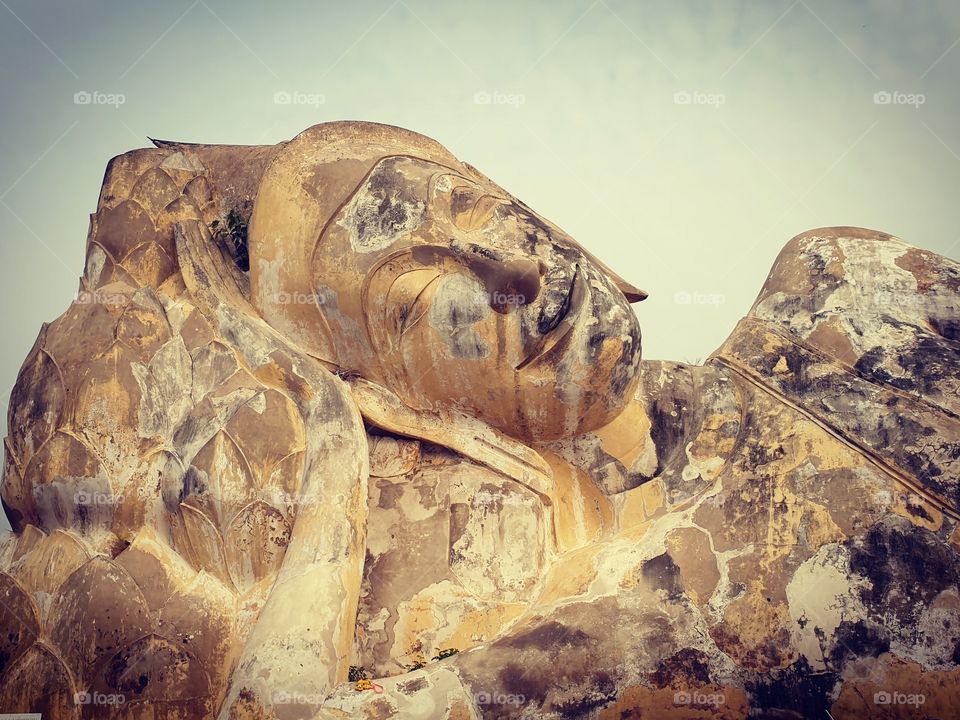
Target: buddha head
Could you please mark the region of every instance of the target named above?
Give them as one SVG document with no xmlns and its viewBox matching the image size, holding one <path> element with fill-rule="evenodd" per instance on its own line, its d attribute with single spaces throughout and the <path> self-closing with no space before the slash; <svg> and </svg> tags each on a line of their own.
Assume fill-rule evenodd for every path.
<svg viewBox="0 0 960 720">
<path fill-rule="evenodd" d="M 637 388 L 641 333 L 629 303 L 645 298 L 557 227 L 435 142 L 408 130 L 367 123 L 327 123 L 308 129 L 281 148 L 265 172 L 258 191 L 249 230 L 252 300 L 264 319 L 318 358 L 387 388 L 413 409 L 452 407 L 471 414 L 513 437 L 534 442 L 569 436 L 605 425 L 622 410 Z"/>
</svg>

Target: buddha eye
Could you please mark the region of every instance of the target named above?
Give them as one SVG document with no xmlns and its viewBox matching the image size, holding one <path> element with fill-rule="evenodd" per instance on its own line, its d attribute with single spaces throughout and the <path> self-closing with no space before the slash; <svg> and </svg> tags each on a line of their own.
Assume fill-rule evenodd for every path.
<svg viewBox="0 0 960 720">
<path fill-rule="evenodd" d="M 451 193 L 451 218 L 456 226 L 462 230 L 471 231 L 483 226 L 493 215 L 496 208 L 500 203 L 499 199 L 471 185 L 459 185 Z"/>
</svg>

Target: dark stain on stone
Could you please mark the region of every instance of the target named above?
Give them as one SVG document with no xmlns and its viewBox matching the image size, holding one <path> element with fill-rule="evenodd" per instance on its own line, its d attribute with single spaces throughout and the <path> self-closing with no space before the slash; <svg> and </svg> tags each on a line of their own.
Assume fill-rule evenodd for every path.
<svg viewBox="0 0 960 720">
<path fill-rule="evenodd" d="M 527 706 L 537 707 L 542 706 L 550 689 L 554 686 L 556 678 L 550 676 L 550 670 L 527 666 L 517 662 L 509 662 L 504 664 L 497 676 L 500 683 L 506 693 L 521 696 Z M 488 705 L 484 707 L 486 717 L 491 717 L 490 713 L 496 706 Z"/>
<path fill-rule="evenodd" d="M 684 430 L 686 423 L 686 414 L 681 399 L 666 396 L 663 402 L 655 401 L 650 408 L 649 415 L 651 422 L 651 436 L 655 444 L 658 461 L 657 475 L 669 463 L 675 451 L 679 447 L 684 436 Z"/>
<path fill-rule="evenodd" d="M 554 651 L 569 647 L 583 647 L 594 638 L 578 628 L 572 628 L 555 621 L 549 621 L 531 630 L 504 639 L 500 644 L 505 647 L 520 649 L 532 648 L 550 651 Z"/>
<path fill-rule="evenodd" d="M 411 695 L 414 693 L 427 687 L 427 680 L 423 677 L 419 677 L 412 680 L 398 684 L 398 691 L 403 694 L 407 695 Z"/>
<path fill-rule="evenodd" d="M 197 438 L 201 437 L 211 423 L 211 417 L 215 416 L 209 399 L 205 399 L 195 407 L 194 411 L 188 414 L 174 432 L 172 442 L 174 448 L 181 448 L 188 445 Z"/>
<path fill-rule="evenodd" d="M 0 499 L 0 505 L 14 532 L 21 533 L 27 523 L 22 513 L 12 507 L 4 500 Z"/>
<path fill-rule="evenodd" d="M 450 508 L 449 531 L 449 561 L 452 565 L 462 559 L 455 550 L 455 546 L 466 530 L 470 516 L 470 508 L 468 504 L 464 503 L 451 503 Z"/>
<path fill-rule="evenodd" d="M 906 377 L 895 377 L 880 365 L 886 361 L 886 349 L 881 346 L 877 346 L 863 354 L 854 366 L 856 370 L 869 379 L 874 382 L 893 386 L 906 391 L 912 391 L 915 386 L 914 379 Z"/>
<path fill-rule="evenodd" d="M 643 563 L 641 567 L 641 574 L 644 580 L 650 584 L 653 589 L 665 591 L 670 601 L 677 601 L 681 599 L 684 593 L 679 568 L 668 553 L 664 553 Z"/>
<path fill-rule="evenodd" d="M 751 705 L 763 709 L 763 718 L 825 718 L 833 703 L 831 696 L 834 688 L 839 680 L 839 676 L 833 672 L 814 672 L 805 657 L 801 657 L 798 661 L 782 670 L 775 671 L 754 682 L 746 682 L 746 689 L 751 698 Z"/>
<path fill-rule="evenodd" d="M 554 704 L 553 709 L 565 718 L 580 718 L 588 716 L 590 711 L 608 704 L 616 699 L 617 687 L 612 677 L 606 672 L 601 671 L 591 675 L 584 684 L 579 684 L 575 689 L 576 697 L 560 701 Z"/>
<path fill-rule="evenodd" d="M 379 493 L 378 507 L 382 509 L 392 509 L 397 508 L 404 492 L 404 483 L 382 480 L 378 483 Z"/>
<path fill-rule="evenodd" d="M 182 502 L 189 497 L 194 495 L 201 496 L 207 492 L 207 486 L 200 473 L 194 465 L 189 465 L 182 478 L 181 487 L 179 494 L 179 501 Z"/>
<path fill-rule="evenodd" d="M 782 445 L 759 441 L 750 444 L 746 449 L 746 458 L 748 467 L 754 469 L 774 462 L 780 459 L 785 455 L 785 451 Z"/>
<path fill-rule="evenodd" d="M 376 212 L 370 212 L 366 207 L 357 211 L 356 226 L 357 235 L 361 245 L 366 246 L 377 237 L 392 237 L 402 232 L 410 219 L 407 212 L 407 207 L 416 207 L 418 200 L 411 181 L 407 179 L 399 166 L 402 161 L 396 158 L 390 158 L 383 161 L 380 167 L 375 170 L 369 179 L 367 189 L 371 197 L 377 201 Z"/>
<path fill-rule="evenodd" d="M 911 625 L 916 623 L 921 608 L 926 607 L 943 589 L 960 584 L 960 556 L 928 530 L 915 526 L 905 518 L 890 517 L 874 525 L 865 536 L 854 541 L 851 548 L 850 568 L 853 573 L 867 578 L 871 582 L 860 589 L 861 599 L 877 618 L 893 613 L 902 624 Z"/>
<path fill-rule="evenodd" d="M 876 657 L 890 649 L 889 637 L 883 628 L 859 618 L 856 622 L 845 620 L 840 623 L 833 636 L 834 645 L 829 655 L 830 667 L 837 672 L 841 672 L 848 659 L 857 659 L 871 657 Z"/>
<path fill-rule="evenodd" d="M 956 320 L 948 318 L 930 318 L 929 321 L 931 325 L 938 334 L 948 340 L 956 342 L 960 342 L 960 320 Z"/>
<path fill-rule="evenodd" d="M 649 679 L 652 684 L 658 688 L 663 688 L 674 684 L 679 681 L 688 686 L 702 686 L 710 684 L 709 665 L 709 656 L 702 651 L 694 648 L 684 648 L 671 656 L 659 662 L 656 671 L 650 674 Z"/>
<path fill-rule="evenodd" d="M 790 647 L 790 635 L 788 631 L 782 628 L 775 631 L 771 630 L 770 636 L 758 645 L 750 647 L 744 646 L 739 630 L 726 622 L 722 622 L 709 628 L 709 634 L 720 650 L 729 655 L 737 656 L 739 665 L 747 669 L 764 670 L 781 666 L 784 660 L 783 650 Z"/>
<path fill-rule="evenodd" d="M 860 358 L 855 366 L 856 370 L 869 380 L 882 384 L 890 385 L 911 393 L 928 394 L 940 394 L 939 385 L 953 377 L 957 351 L 953 345 L 940 337 L 923 332 L 911 324 L 902 323 L 888 317 L 885 323 L 913 336 L 913 342 L 907 342 L 893 350 L 880 346 L 871 349 Z M 881 365 L 890 366 L 901 369 L 892 373 Z"/>
<path fill-rule="evenodd" d="M 623 396 L 634 377 L 638 371 L 641 355 L 639 330 L 636 335 L 631 334 L 622 342 L 623 346 L 620 361 L 615 367 L 610 380 L 610 392 L 615 397 Z"/>
<path fill-rule="evenodd" d="M 912 515 L 923 519 L 930 522 L 934 520 L 933 516 L 921 505 L 919 504 L 912 503 L 908 501 L 906 505 L 906 510 Z"/>
</svg>

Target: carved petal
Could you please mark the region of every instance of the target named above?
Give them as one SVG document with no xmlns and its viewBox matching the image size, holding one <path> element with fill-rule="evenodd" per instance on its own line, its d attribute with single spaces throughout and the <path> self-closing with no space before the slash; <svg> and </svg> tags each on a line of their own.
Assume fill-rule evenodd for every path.
<svg viewBox="0 0 960 720">
<path fill-rule="evenodd" d="M 225 547 L 229 571 L 237 588 L 242 592 L 254 584 L 279 570 L 290 536 L 290 527 L 280 512 L 262 501 L 258 501 L 249 504 L 240 511 L 229 525 L 225 537 Z"/>
<path fill-rule="evenodd" d="M 103 462 L 107 474 L 113 479 L 124 479 L 139 456 L 139 444 L 137 407 L 140 403 L 140 391 L 132 370 L 136 365 L 134 352 L 119 342 L 114 342 L 109 350 L 93 361 L 87 359 L 81 362 L 79 369 L 67 375 L 68 399 L 72 385 L 72 403 L 68 402 L 69 426 L 76 429 L 75 435 L 82 438 Z"/>
<path fill-rule="evenodd" d="M 137 181 L 131 192 L 131 200 L 135 201 L 148 212 L 151 217 L 156 218 L 167 205 L 181 195 L 180 189 L 167 172 L 157 166 L 143 173 Z"/>
<path fill-rule="evenodd" d="M 122 259 L 129 249 L 148 241 L 157 241 L 159 238 L 151 218 L 141 205 L 131 200 L 125 200 L 112 209 L 101 209 L 97 214 L 97 223 L 96 242 L 105 248 L 116 261 Z"/>
<path fill-rule="evenodd" d="M 206 570 L 232 588 L 232 582 L 228 572 L 220 533 L 210 519 L 200 510 L 185 504 L 181 504 L 181 517 L 193 551 L 193 556 L 200 569 Z"/>
<path fill-rule="evenodd" d="M 198 207 L 202 207 L 213 200 L 213 192 L 210 184 L 205 176 L 199 176 L 188 182 L 184 189 L 184 193 L 194 200 Z"/>
<path fill-rule="evenodd" d="M 160 245 L 154 242 L 150 242 L 133 249 L 124 260 L 122 265 L 141 287 L 157 287 L 168 277 L 177 270 L 176 264 Z"/>
<path fill-rule="evenodd" d="M 280 508 L 287 518 L 292 520 L 295 516 L 300 497 L 305 455 L 304 451 L 298 451 L 289 455 L 275 465 L 268 480 L 261 491 L 261 497 L 275 507 Z"/>
<path fill-rule="evenodd" d="M 85 261 L 84 274 L 81 279 L 82 288 L 87 291 L 92 291 L 99 287 L 109 276 L 109 269 L 113 264 L 112 260 L 104 249 L 97 243 L 92 241 L 88 243 Z M 89 235 L 92 239 L 95 235 L 95 215 L 91 215 L 91 229 Z M 106 268 L 108 272 L 104 272 Z"/>
<path fill-rule="evenodd" d="M 246 460 L 234 441 L 226 432 L 220 431 L 197 454 L 189 471 L 191 478 L 190 494 L 184 497 L 185 503 L 205 510 L 208 515 L 217 522 L 219 527 L 224 528 L 236 512 L 250 501 L 256 488 L 254 479 Z"/>
<path fill-rule="evenodd" d="M 46 351 L 36 347 L 25 362 L 11 394 L 9 424 L 12 449 L 21 468 L 25 465 L 40 446 L 54 432 L 61 420 L 64 402 L 64 389 L 61 374 L 56 364 Z M 38 338 L 37 345 L 43 345 L 48 331 L 46 325 Z"/>
<path fill-rule="evenodd" d="M 228 679 L 230 664 L 227 659 L 232 649 L 233 629 L 237 614 L 236 597 L 214 577 L 201 571 L 188 586 L 179 588 L 166 602 L 159 616 L 158 631 L 179 647 L 187 648 L 204 666 L 216 692 L 222 689 Z"/>
<path fill-rule="evenodd" d="M 109 526 L 115 504 L 110 482 L 96 455 L 82 442 L 59 430 L 34 456 L 25 471 L 24 476 L 31 488 L 39 524 L 48 530 L 60 527 L 79 529 Z"/>
<path fill-rule="evenodd" d="M 5 573 L 0 573 L 0 676 L 38 639 L 40 630 L 37 609 L 25 591 L 14 578 Z"/>
<path fill-rule="evenodd" d="M 114 559 L 116 563 L 126 569 L 141 590 L 148 605 L 151 610 L 159 610 L 174 592 L 192 581 L 197 574 L 184 559 L 175 552 L 150 528 L 144 528 L 127 548 Z"/>
<path fill-rule="evenodd" d="M 210 684 L 206 673 L 202 666 L 190 652 L 155 634 L 151 634 L 137 640 L 113 655 L 105 665 L 93 687 L 102 693 L 123 693 L 126 703 L 140 700 L 169 701 L 181 701 L 194 698 L 205 698 L 209 693 Z"/>
<path fill-rule="evenodd" d="M 199 402 L 212 390 L 228 379 L 238 368 L 238 364 L 235 354 L 225 345 L 219 342 L 211 342 L 192 352 L 193 366 L 193 387 L 192 394 L 194 402 Z M 193 313 L 199 317 L 198 312 Z"/>
<path fill-rule="evenodd" d="M 164 244 L 163 248 L 172 258 L 176 258 L 176 250 L 173 238 L 173 228 L 176 223 L 193 220 L 202 220 L 203 215 L 200 207 L 193 198 L 186 194 L 185 193 L 166 206 L 156 222 L 157 227 L 161 229 L 164 236 Z"/>
<path fill-rule="evenodd" d="M 5 712 L 40 713 L 41 717 L 59 720 L 77 720 L 81 715 L 75 700 L 76 687 L 68 669 L 51 649 L 37 642 L 7 671 L 0 683 L 0 706 Z"/>
<path fill-rule="evenodd" d="M 150 289 L 144 289 L 137 292 L 125 309 L 118 323 L 116 334 L 118 339 L 128 347 L 137 351 L 140 362 L 147 362 L 161 346 L 170 339 L 170 329 L 162 305 Z"/>
<path fill-rule="evenodd" d="M 11 568 L 11 573 L 29 592 L 53 595 L 64 581 L 79 567 L 89 559 L 90 555 L 83 543 L 72 534 L 59 529 L 44 538 L 27 554 Z"/>
<path fill-rule="evenodd" d="M 81 684 L 88 684 L 101 664 L 138 638 L 149 632 L 147 604 L 135 581 L 123 567 L 98 555 L 75 571 L 64 584 L 51 612 L 50 636 Z"/>
<path fill-rule="evenodd" d="M 124 308 L 135 292 L 135 288 L 126 284 L 111 282 L 94 291 L 81 294 L 60 317 L 50 324 L 42 345 L 63 372 L 71 375 L 108 351 L 114 343 L 117 321 Z M 69 376 L 65 380 L 69 384 Z"/>
<path fill-rule="evenodd" d="M 266 477 L 275 464 L 288 455 L 304 447 L 303 427 L 296 407 L 284 394 L 269 388 L 249 401 L 234 415 L 226 426 L 250 464 L 255 479 Z"/>
<path fill-rule="evenodd" d="M 174 429 L 191 407 L 190 394 L 190 385 L 192 381 L 191 359 L 180 336 L 176 336 L 159 349 L 146 367 L 138 363 L 134 365 L 136 379 L 142 390 L 138 411 L 141 434 L 158 434 L 166 438 L 171 436 Z"/>
<path fill-rule="evenodd" d="M 0 486 L 0 498 L 3 510 L 13 531 L 18 532 L 24 527 L 32 527 L 38 520 L 31 485 L 24 480 L 22 469 L 18 464 L 14 452 L 11 447 L 11 438 L 7 437 L 4 441 L 3 480 Z"/>
<path fill-rule="evenodd" d="M 46 537 L 46 533 L 31 524 L 27 524 L 18 532 L 8 532 L 5 536 L 2 543 L 2 554 L 0 554 L 0 569 L 5 570 L 25 556 L 41 541 Z"/>
</svg>

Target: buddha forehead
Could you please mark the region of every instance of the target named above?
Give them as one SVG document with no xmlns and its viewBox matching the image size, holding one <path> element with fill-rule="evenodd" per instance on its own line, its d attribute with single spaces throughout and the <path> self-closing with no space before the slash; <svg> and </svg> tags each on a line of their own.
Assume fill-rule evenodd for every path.
<svg viewBox="0 0 960 720">
<path fill-rule="evenodd" d="M 489 182 L 435 141 L 404 129 L 370 123 L 341 122 L 314 126 L 280 147 L 261 180 L 250 226 L 251 253 L 260 259 L 252 269 L 254 284 L 261 274 L 286 286 L 306 278 L 308 265 L 327 227 L 374 174 L 380 182 L 404 179 L 405 192 L 420 195 L 421 202 L 425 202 L 430 177 L 444 169 L 477 182 Z"/>
<path fill-rule="evenodd" d="M 395 155 L 380 159 L 322 230 L 311 261 L 328 263 L 335 258 L 341 264 L 328 269 L 334 272 L 347 267 L 371 268 L 385 256 L 426 245 L 481 255 L 469 261 L 474 266 L 485 258 L 491 263 L 509 260 L 511 255 L 544 253 L 537 241 L 555 243 L 554 249 L 574 261 L 577 249 L 573 242 L 564 247 L 564 233 L 537 216 L 493 183 L 428 159 Z M 417 257 L 425 264 L 436 264 L 442 256 L 421 251 Z"/>
<path fill-rule="evenodd" d="M 472 166 L 461 161 L 436 141 L 405 129 L 371 123 L 341 122 L 314 126 L 281 147 L 262 179 L 250 227 L 251 256 L 258 258 L 251 268 L 253 286 L 275 285 L 302 289 L 309 283 L 311 262 L 330 225 L 336 221 L 353 225 L 387 230 L 394 219 L 402 230 L 427 217 L 453 220 L 455 236 L 473 232 L 489 222 L 493 209 L 509 206 L 563 247 L 565 245 L 582 254 L 605 272 L 633 303 L 646 295 L 627 283 L 558 228 L 547 222 Z M 370 233 L 366 240 L 356 236 L 348 248 L 358 254 L 376 251 L 403 234 L 391 231 Z M 517 220 L 517 213 L 505 215 L 482 236 L 481 243 L 495 243 Z M 398 217 L 380 217 L 394 196 L 405 200 L 392 209 Z"/>
</svg>

